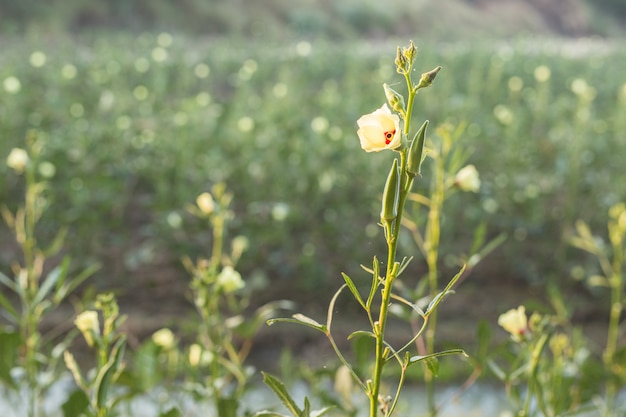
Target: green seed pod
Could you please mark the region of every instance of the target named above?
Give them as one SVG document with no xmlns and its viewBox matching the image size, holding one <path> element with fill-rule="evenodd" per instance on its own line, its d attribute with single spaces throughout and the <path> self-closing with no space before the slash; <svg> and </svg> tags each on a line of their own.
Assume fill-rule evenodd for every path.
<svg viewBox="0 0 626 417">
<path fill-rule="evenodd" d="M 385 222 L 390 222 L 397 217 L 398 211 L 400 188 L 400 174 L 398 168 L 398 163 L 397 159 L 394 159 L 391 169 L 386 182 L 383 194 L 382 201 L 381 219 Z"/>
<path fill-rule="evenodd" d="M 422 160 L 423 151 L 425 138 L 425 132 L 429 122 L 430 121 L 426 120 L 415 135 L 411 143 L 408 153 L 407 168 L 406 167 L 407 172 L 410 177 L 414 177 L 420 173 L 420 167 Z"/>
</svg>

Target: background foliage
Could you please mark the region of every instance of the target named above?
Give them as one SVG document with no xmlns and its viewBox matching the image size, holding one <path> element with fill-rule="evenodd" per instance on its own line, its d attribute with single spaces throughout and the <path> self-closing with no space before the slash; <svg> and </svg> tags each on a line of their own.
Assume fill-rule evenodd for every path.
<svg viewBox="0 0 626 417">
<path fill-rule="evenodd" d="M 119 34 L 14 40 L 4 48 L 0 77 L 4 82 L 0 112 L 0 154 L 7 155 L 13 146 L 22 146 L 26 131 L 34 128 L 48 141 L 44 156 L 54 167 L 49 190 L 50 212 L 40 233 L 52 234 L 60 224 L 69 224 L 72 236 L 67 250 L 80 253 L 87 262 L 92 256 L 110 259 L 100 281 L 119 284 L 135 269 L 152 261 L 179 264 L 178 256 L 202 250 L 205 234 L 183 207 L 215 182 L 225 181 L 235 195 L 235 233 L 249 236 L 252 245 L 241 266 L 246 276 L 261 275 L 271 282 L 270 296 L 283 289 L 304 289 L 323 292 L 336 285 L 339 270 L 351 272 L 377 248 L 376 196 L 385 180 L 371 175 L 390 161 L 383 155 L 370 156 L 360 151 L 353 121 L 380 105 L 383 93 L 363 86 L 393 80 L 393 68 L 382 58 L 395 49 L 387 43 L 367 42 L 349 45 L 302 41 L 283 43 L 234 42 L 229 39 L 197 39 L 179 35 L 145 33 L 137 36 Z M 417 110 L 435 126 L 442 123 L 466 124 L 463 142 L 474 150 L 470 161 L 480 170 L 483 186 L 479 195 L 459 195 L 448 205 L 444 228 L 449 235 L 450 251 L 467 246 L 475 225 L 484 220 L 493 234 L 504 230 L 511 238 L 490 268 L 492 275 L 541 282 L 548 275 L 567 275 L 569 260 L 560 239 L 578 217 L 600 225 L 607 207 L 624 198 L 622 158 L 626 86 L 620 62 L 626 62 L 620 43 L 593 41 L 572 43 L 520 40 L 515 42 L 423 45 L 419 60 L 425 69 L 440 64 L 445 68 L 437 79 L 437 89 L 426 90 L 418 97 Z M 21 183 L 3 164 L 0 198 L 12 207 Z M 354 257 L 355 265 L 341 264 L 344 254 Z M 11 77 L 19 81 L 18 91 L 11 90 Z M 1 260 L 8 263 L 12 252 L 4 251 Z M 415 251 L 407 241 L 404 250 Z"/>
</svg>

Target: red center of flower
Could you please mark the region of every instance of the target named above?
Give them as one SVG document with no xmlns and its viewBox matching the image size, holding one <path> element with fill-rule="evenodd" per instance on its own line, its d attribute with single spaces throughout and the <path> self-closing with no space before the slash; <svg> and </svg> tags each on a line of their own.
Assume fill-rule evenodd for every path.
<svg viewBox="0 0 626 417">
<path fill-rule="evenodd" d="M 387 132 L 384 133 L 385 139 L 385 144 L 387 144 L 387 145 L 391 143 L 391 139 L 395 136 L 395 130 Z"/>
</svg>

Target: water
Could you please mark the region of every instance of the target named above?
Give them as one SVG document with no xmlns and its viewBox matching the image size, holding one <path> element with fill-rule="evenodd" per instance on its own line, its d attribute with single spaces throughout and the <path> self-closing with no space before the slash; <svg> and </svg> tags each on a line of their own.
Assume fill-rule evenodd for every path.
<svg viewBox="0 0 626 417">
<path fill-rule="evenodd" d="M 515 417 L 503 389 L 484 384 L 476 384 L 459 395 L 458 387 L 439 388 L 436 392 L 437 404 L 442 404 L 438 417 Z M 180 393 L 172 394 L 162 387 L 153 390 L 148 394 L 142 395 L 116 408 L 120 417 L 155 417 L 164 412 L 175 404 L 182 412 L 184 417 L 218 417 L 210 404 L 195 401 L 190 394 Z M 422 387 L 410 386 L 404 389 L 394 415 L 398 417 L 417 417 L 427 415 L 425 392 Z M 265 385 L 251 390 L 246 394 L 240 411 L 250 411 L 273 410 L 285 414 L 289 414 L 272 392 Z M 75 387 L 71 378 L 67 377 L 60 380 L 52 386 L 43 402 L 44 417 L 62 417 L 62 405 Z M 0 417 L 23 417 L 27 415 L 26 408 L 14 392 L 0 389 Z M 302 383 L 296 383 L 289 389 L 298 404 L 302 406 L 304 395 L 311 395 L 306 385 Z M 357 393 L 353 396 L 354 404 L 366 414 L 367 405 L 364 395 Z M 596 417 L 600 415 L 595 407 L 593 410 L 571 415 L 578 417 Z M 618 403 L 626 406 L 626 390 L 621 392 Z M 312 400 L 313 409 L 320 408 L 319 404 Z M 331 411 L 329 416 L 340 415 Z M 26 399 L 25 392 L 21 398 Z"/>
</svg>

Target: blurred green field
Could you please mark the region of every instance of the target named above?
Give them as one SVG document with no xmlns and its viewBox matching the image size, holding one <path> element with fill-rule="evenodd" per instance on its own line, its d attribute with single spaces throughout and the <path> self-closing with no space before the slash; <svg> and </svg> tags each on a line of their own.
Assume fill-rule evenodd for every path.
<svg viewBox="0 0 626 417">
<path fill-rule="evenodd" d="M 201 38 L 165 33 L 124 34 L 108 32 L 96 35 L 2 38 L 0 61 L 0 152 L 3 162 L 13 147 L 22 147 L 29 129 L 47 140 L 39 173 L 49 178 L 48 209 L 39 231 L 43 241 L 64 224 L 71 229 L 66 248 L 78 265 L 100 259 L 105 266 L 93 282 L 100 288 L 123 288 L 158 267 L 169 267 L 182 288 L 186 283 L 179 256 L 202 254 L 209 246 L 207 228 L 184 210 L 199 194 L 222 180 L 234 194 L 234 234 L 247 236 L 251 245 L 239 266 L 243 277 L 265 283 L 258 301 L 283 297 L 325 305 L 329 291 L 341 285 L 340 271 L 359 277 L 359 263 L 370 264 L 372 254 L 384 253 L 381 229 L 377 227 L 379 197 L 391 155 L 365 153 L 359 148 L 355 120 L 383 104 L 382 82 L 401 84 L 392 64 L 396 46 L 408 40 L 331 42 L 323 41 L 241 41 L 218 37 Z M 513 280 L 540 284 L 550 279 L 569 284 L 572 267 L 585 262 L 562 239 L 578 217 L 586 220 L 597 230 L 604 230 L 608 207 L 626 198 L 624 155 L 626 145 L 626 49 L 622 41 L 530 39 L 506 41 L 438 43 L 415 40 L 420 49 L 417 66 L 425 71 L 442 64 L 443 68 L 432 88 L 422 91 L 415 105 L 420 118 L 429 119 L 432 127 L 446 123 L 465 126 L 462 142 L 473 150 L 470 160 L 481 172 L 481 193 L 455 195 L 445 210 L 443 254 L 457 254 L 470 249 L 474 227 L 485 221 L 490 235 L 506 232 L 509 240 L 475 272 L 475 283 Z M 23 182 L 1 163 L 0 201 L 13 209 L 20 203 Z M 0 269 L 5 270 L 16 255 L 5 226 L 1 227 Z M 424 268 L 416 258 L 409 272 L 418 276 Z M 403 254 L 417 253 L 411 241 L 405 241 Z"/>
</svg>

